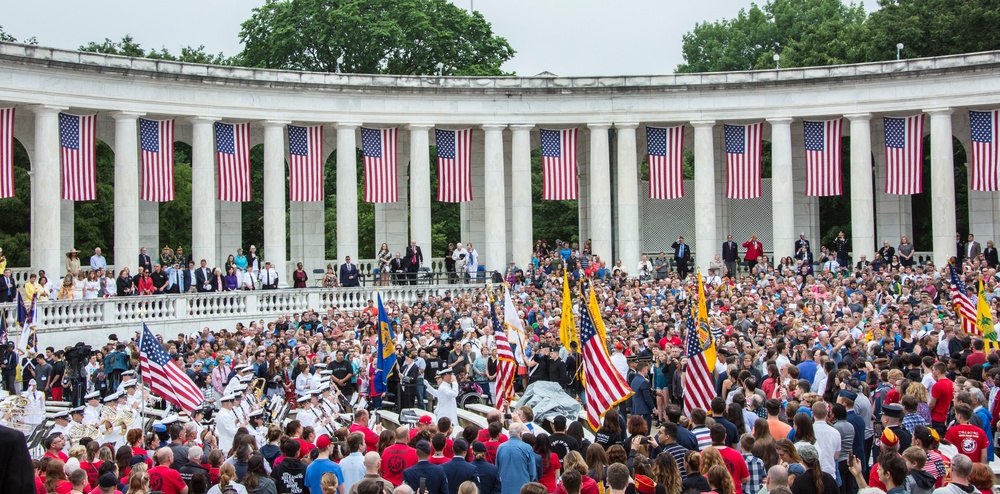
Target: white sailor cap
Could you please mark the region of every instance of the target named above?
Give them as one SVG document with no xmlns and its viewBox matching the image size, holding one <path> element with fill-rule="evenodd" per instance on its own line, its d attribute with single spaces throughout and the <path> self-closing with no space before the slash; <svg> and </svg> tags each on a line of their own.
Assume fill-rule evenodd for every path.
<svg viewBox="0 0 1000 494">
<path fill-rule="evenodd" d="M 137 381 L 133 379 L 125 381 L 124 381 L 122 386 L 125 388 L 135 387 L 137 385 Z"/>
<path fill-rule="evenodd" d="M 96 391 L 85 395 L 85 399 L 87 400 L 94 399 L 99 399 L 100 397 L 100 391 Z"/>
<path fill-rule="evenodd" d="M 318 363 L 314 365 L 316 368 L 325 369 L 327 366 L 327 364 L 323 363 Z"/>
<path fill-rule="evenodd" d="M 454 370 L 450 368 L 446 368 L 437 372 L 436 376 L 442 376 L 448 374 L 452 374 Z"/>
<path fill-rule="evenodd" d="M 120 375 L 122 376 L 126 376 L 135 375 L 135 371 L 133 370 L 127 370 Z"/>
<path fill-rule="evenodd" d="M 102 400 L 106 403 L 116 401 L 119 396 L 119 393 L 112 393 L 108 395 Z"/>
<path fill-rule="evenodd" d="M 237 386 L 232 389 L 233 394 L 238 396 L 245 392 L 247 389 L 247 387 L 243 385 L 239 385 L 241 386 Z"/>
<path fill-rule="evenodd" d="M 222 402 L 229 402 L 235 400 L 238 396 L 234 394 L 229 394 L 224 396 L 219 400 Z"/>
<path fill-rule="evenodd" d="M 249 414 L 248 416 L 252 418 L 254 417 L 263 416 L 263 411 L 261 408 L 250 413 Z"/>
<path fill-rule="evenodd" d="M 72 414 L 80 414 L 80 415 L 84 414 L 85 407 L 81 406 L 82 407 L 77 407 L 70 410 L 68 411 Z"/>
<path fill-rule="evenodd" d="M 332 375 L 332 371 L 326 370 L 322 371 L 320 373 L 321 376 L 327 376 Z"/>
<path fill-rule="evenodd" d="M 297 399 L 298 404 L 299 403 L 304 403 L 308 402 L 312 398 L 311 394 L 307 394 Z"/>
<path fill-rule="evenodd" d="M 328 383 L 324 383 L 318 388 L 320 392 L 330 390 L 330 384 Z"/>
<path fill-rule="evenodd" d="M 172 414 L 165 417 L 158 422 L 164 425 L 169 425 L 178 421 L 179 417 L 176 415 Z"/>
<path fill-rule="evenodd" d="M 238 378 L 241 383 L 249 382 L 254 379 L 254 375 L 248 375 L 246 376 L 242 376 Z"/>
<path fill-rule="evenodd" d="M 66 410 L 55 413 L 52 418 L 59 419 L 68 419 L 70 413 L 69 410 Z"/>
<path fill-rule="evenodd" d="M 250 364 L 243 364 L 245 365 L 237 366 L 235 371 L 239 372 L 243 372 L 248 370 L 252 370 L 252 365 Z"/>
</svg>

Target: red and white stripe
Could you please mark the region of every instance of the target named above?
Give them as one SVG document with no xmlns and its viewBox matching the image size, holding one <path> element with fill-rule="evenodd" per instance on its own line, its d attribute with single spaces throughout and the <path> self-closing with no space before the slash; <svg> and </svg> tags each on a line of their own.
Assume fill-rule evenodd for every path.
<svg viewBox="0 0 1000 494">
<path fill-rule="evenodd" d="M 560 157 L 543 156 L 543 200 L 578 200 L 578 167 L 576 154 L 578 129 L 559 130 L 561 151 Z"/>
<path fill-rule="evenodd" d="M 585 406 L 588 423 L 595 429 L 600 426 L 601 419 L 606 412 L 633 393 L 630 386 L 612 364 L 604 341 L 598 333 L 584 342 L 582 351 L 586 389 L 585 397 L 586 401 Z M 590 312 L 586 306 L 580 308 Z M 592 317 L 600 317 L 599 314 Z"/>
<path fill-rule="evenodd" d="M 952 301 L 956 312 L 959 316 L 962 326 L 966 333 L 981 336 L 983 336 L 976 325 L 978 315 L 976 305 L 977 301 L 968 296 L 963 294 L 953 285 L 951 288 Z"/>
<path fill-rule="evenodd" d="M 376 203 L 390 203 L 398 201 L 397 171 L 396 159 L 397 145 L 397 129 L 393 128 L 379 129 L 381 133 L 382 158 L 364 157 L 365 188 L 364 201 Z"/>
<path fill-rule="evenodd" d="M 744 125 L 744 153 L 727 153 L 727 198 L 736 199 L 747 199 L 761 197 L 761 165 L 763 122 Z"/>
<path fill-rule="evenodd" d="M 811 150 L 807 147 L 805 151 L 806 159 L 806 187 L 805 196 L 837 196 L 842 194 L 842 140 L 843 118 L 822 121 L 824 146 L 822 151 Z"/>
<path fill-rule="evenodd" d="M 305 155 L 290 153 L 289 167 L 290 177 L 290 192 L 289 196 L 291 201 L 310 202 L 324 202 L 323 152 L 323 125 L 306 127 L 307 145 L 308 149 Z"/>
<path fill-rule="evenodd" d="M 186 373 L 172 360 L 164 367 L 159 366 L 156 362 L 149 359 L 146 354 L 140 354 L 140 370 L 143 382 L 150 386 L 150 391 L 155 395 L 161 397 L 167 401 L 189 412 L 199 407 L 204 400 L 204 396 Z"/>
<path fill-rule="evenodd" d="M 218 164 L 218 196 L 220 201 L 239 202 L 251 202 L 250 143 L 250 123 L 241 123 L 239 124 L 220 124 L 233 126 L 234 142 L 234 154 L 217 152 Z"/>
<path fill-rule="evenodd" d="M 649 177 L 649 198 L 656 199 L 674 199 L 684 197 L 683 157 L 684 135 L 684 125 L 666 128 L 666 155 L 662 156 L 652 154 L 648 155 Z"/>
<path fill-rule="evenodd" d="M 984 127 L 983 131 L 989 131 L 991 139 L 976 140 L 976 127 L 973 125 L 973 138 L 971 144 L 972 152 L 970 186 L 970 190 L 983 191 L 1000 191 L 1000 147 L 997 142 L 1000 138 L 1000 111 L 994 110 L 983 112 L 969 112 L 982 114 L 988 117 L 989 122 Z"/>
<path fill-rule="evenodd" d="M 438 188 L 437 201 L 442 202 L 458 203 L 472 201 L 473 197 L 471 175 L 471 153 L 473 133 L 473 129 L 446 131 L 447 132 L 454 132 L 455 136 L 455 158 L 442 158 L 439 149 L 438 160 Z"/>
<path fill-rule="evenodd" d="M 142 175 L 141 198 L 146 201 L 155 202 L 162 202 L 173 201 L 175 197 L 174 178 L 174 137 L 175 121 L 171 119 L 156 122 L 158 129 L 158 136 L 159 150 L 155 152 L 146 151 L 141 145 Z"/>
<path fill-rule="evenodd" d="M 905 118 L 905 146 L 901 148 L 892 148 L 885 146 L 887 170 L 886 179 L 886 194 L 909 195 L 922 193 L 923 136 L 924 126 L 924 115 L 921 114 Z"/>
<path fill-rule="evenodd" d="M 8 198 L 14 196 L 13 152 L 14 146 L 14 128 L 15 108 L 0 108 L 0 198 Z"/>
<path fill-rule="evenodd" d="M 96 124 L 97 114 L 77 116 L 79 123 L 79 148 L 75 149 L 61 146 L 62 154 L 62 199 L 72 201 L 89 201 L 96 200 Z"/>
<path fill-rule="evenodd" d="M 683 388 L 684 414 L 689 417 L 693 409 L 698 408 L 711 412 L 711 400 L 716 396 L 713 375 L 703 352 L 688 358 L 688 363 L 683 374 Z M 687 338 L 693 337 L 697 338 L 698 329 L 688 331 Z"/>
<path fill-rule="evenodd" d="M 499 332 L 494 335 L 498 356 L 497 373 L 494 399 L 496 408 L 501 411 L 505 410 L 509 403 L 510 399 L 514 394 L 514 383 L 517 367 L 515 357 L 505 334 Z"/>
</svg>

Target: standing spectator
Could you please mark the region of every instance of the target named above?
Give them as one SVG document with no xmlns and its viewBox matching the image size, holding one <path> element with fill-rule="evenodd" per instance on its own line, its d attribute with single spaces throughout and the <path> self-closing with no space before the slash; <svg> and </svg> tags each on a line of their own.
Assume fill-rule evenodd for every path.
<svg viewBox="0 0 1000 494">
<path fill-rule="evenodd" d="M 330 459 L 331 449 L 331 445 L 339 448 L 339 444 L 332 442 L 330 437 L 325 434 L 320 436 L 316 441 L 317 458 L 309 464 L 305 474 L 305 486 L 312 492 L 323 492 L 320 481 L 324 474 L 330 472 L 337 476 L 339 485 L 343 486 L 344 480 L 343 471 L 339 465 Z M 344 488 L 339 488 L 338 492 L 344 493 Z"/>
<path fill-rule="evenodd" d="M 501 490 L 502 494 L 519 494 L 520 487 L 539 478 L 539 473 L 536 468 L 535 453 L 531 447 L 520 439 L 525 430 L 525 425 L 519 422 L 514 422 L 509 429 L 509 439 L 498 447 L 496 455 L 496 464 L 498 468 L 499 476 L 502 480 Z"/>
<path fill-rule="evenodd" d="M 727 235 L 727 240 L 723 243 L 722 250 L 722 259 L 725 269 L 725 276 L 731 279 L 735 278 L 738 272 L 738 260 L 739 256 L 738 251 L 739 246 L 733 240 L 731 235 Z"/>
<path fill-rule="evenodd" d="M 89 262 L 90 268 L 92 271 L 96 271 L 100 269 L 107 269 L 107 263 L 105 258 L 102 254 L 101 247 L 94 248 L 94 255 L 91 256 Z"/>
<path fill-rule="evenodd" d="M 166 494 L 187 494 L 189 489 L 182 478 L 180 472 L 171 468 L 174 456 L 173 451 L 168 447 L 163 447 L 156 451 L 154 458 L 156 466 L 148 471 L 149 483 L 150 489 L 154 491 L 160 491 Z"/>
<path fill-rule="evenodd" d="M 803 254 L 810 249 L 810 244 L 806 237 L 805 232 L 800 232 L 799 237 L 794 244 L 794 258 L 797 260 L 803 260 Z"/>
<path fill-rule="evenodd" d="M 474 282 L 478 277 L 478 271 L 480 263 L 478 252 L 474 249 L 473 244 L 469 242 L 466 247 L 467 256 L 466 257 L 466 271 L 470 280 Z"/>
<path fill-rule="evenodd" d="M 655 278 L 657 280 L 666 279 L 669 275 L 669 270 L 670 266 L 669 261 L 664 252 L 661 251 L 657 257 L 654 262 Z"/>
<path fill-rule="evenodd" d="M 674 256 L 675 262 L 679 276 L 682 280 L 687 278 L 688 270 L 688 263 L 691 258 L 690 248 L 685 244 L 683 235 L 677 241 L 671 244 L 671 248 L 675 251 Z"/>
<path fill-rule="evenodd" d="M 339 272 L 340 284 L 343 287 L 360 287 L 358 267 L 352 263 L 350 256 L 345 256 L 345 260 L 343 264 L 341 264 Z"/>
<path fill-rule="evenodd" d="M 428 460 L 431 453 L 431 444 L 425 440 L 419 440 L 415 447 L 418 460 L 414 466 L 408 468 L 403 471 L 403 480 L 413 491 L 428 494 L 450 494 L 448 479 L 443 466 L 431 464 Z"/>
<path fill-rule="evenodd" d="M 278 272 L 275 270 L 270 261 L 266 261 L 264 269 L 260 273 L 260 280 L 262 285 L 262 289 L 267 290 L 277 289 L 279 278 Z"/>
<path fill-rule="evenodd" d="M 944 438 L 946 440 L 957 448 L 959 452 L 978 462 L 986 463 L 989 443 L 987 436 L 983 429 L 970 423 L 973 413 L 971 407 L 963 403 L 955 405 L 955 412 L 956 424 L 949 428 Z"/>
<path fill-rule="evenodd" d="M 16 300 L 18 287 L 15 279 L 13 278 L 11 269 L 3 269 L 3 276 L 0 280 L 0 303 L 7 303 Z"/>
<path fill-rule="evenodd" d="M 417 284 L 417 274 L 423 261 L 422 249 L 417 245 L 416 240 L 411 240 L 410 244 L 406 249 L 404 257 L 403 257 L 407 274 L 408 285 L 413 285 Z M 455 490 L 457 491 L 457 486 L 455 486 Z"/>
<path fill-rule="evenodd" d="M 65 263 L 66 272 L 74 276 L 78 274 L 80 270 L 81 264 L 79 257 L 79 250 L 74 248 L 69 251 L 66 254 L 67 259 Z"/>
<path fill-rule="evenodd" d="M 742 245 L 746 250 L 745 258 L 748 270 L 752 270 L 758 263 L 763 254 L 763 244 L 757 240 L 757 236 L 753 234 L 750 239 L 742 244 Z"/>
<path fill-rule="evenodd" d="M 833 247 L 836 254 L 836 259 L 841 266 L 849 266 L 848 245 L 849 244 L 844 232 L 840 231 L 835 239 L 833 243 Z"/>
<path fill-rule="evenodd" d="M 302 262 L 298 262 L 296 265 L 296 269 L 293 273 L 293 284 L 294 288 L 303 289 L 307 287 L 308 278 L 308 274 L 304 271 Z"/>
<path fill-rule="evenodd" d="M 914 248 L 907 237 L 903 236 L 897 249 L 897 253 L 900 265 L 903 267 L 911 267 L 913 263 Z M 891 258 L 887 259 L 891 261 Z"/>
<path fill-rule="evenodd" d="M 931 389 L 931 397 L 929 403 L 929 407 L 931 411 L 932 428 L 936 430 L 941 437 L 945 437 L 947 432 L 946 423 L 948 414 L 954 395 L 954 383 L 947 377 L 946 373 L 947 367 L 943 362 L 937 362 L 933 364 L 932 371 L 933 376 L 936 381 Z"/>
<path fill-rule="evenodd" d="M 307 469 L 303 462 L 298 458 L 300 447 L 299 441 L 292 439 L 285 441 L 281 447 L 284 458 L 281 462 L 274 466 L 270 477 L 275 481 L 278 494 L 285 494 L 302 493 L 307 488 L 305 483 L 306 473 Z"/>
</svg>

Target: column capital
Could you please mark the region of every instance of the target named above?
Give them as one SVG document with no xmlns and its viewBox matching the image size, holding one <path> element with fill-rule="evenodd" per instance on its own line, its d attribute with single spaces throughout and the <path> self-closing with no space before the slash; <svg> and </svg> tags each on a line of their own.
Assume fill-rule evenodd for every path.
<svg viewBox="0 0 1000 494">
<path fill-rule="evenodd" d="M 36 115 L 40 115 L 57 113 L 68 109 L 68 107 L 59 106 L 41 104 L 37 105 L 32 105 L 25 107 Z"/>
<path fill-rule="evenodd" d="M 774 118 L 767 118 L 766 121 L 773 126 L 778 125 L 783 125 L 787 126 L 791 124 L 795 119 L 791 117 L 776 117 Z"/>
<path fill-rule="evenodd" d="M 843 116 L 851 121 L 870 121 L 872 117 L 872 113 L 859 113 L 857 114 L 846 114 Z"/>
<path fill-rule="evenodd" d="M 427 131 L 435 127 L 435 124 L 425 123 L 411 123 L 405 127 L 410 131 Z"/>
<path fill-rule="evenodd" d="M 497 131 L 501 132 L 509 126 L 506 124 L 483 124 L 479 126 L 485 131 L 488 132 L 493 131 Z"/>
<path fill-rule="evenodd" d="M 702 120 L 700 121 L 693 121 L 689 122 L 695 129 L 702 128 L 711 128 L 716 125 L 716 121 L 712 120 Z"/>
<path fill-rule="evenodd" d="M 263 128 L 268 128 L 279 127 L 279 128 L 283 127 L 292 123 L 291 121 L 283 120 L 265 120 L 260 122 Z"/>
<path fill-rule="evenodd" d="M 610 122 L 606 123 L 600 122 L 602 123 L 591 123 L 586 125 L 590 130 L 595 131 L 606 130 L 610 128 L 612 124 Z"/>
<path fill-rule="evenodd" d="M 509 126 L 513 132 L 529 132 L 533 130 L 536 126 L 535 124 L 512 124 Z"/>
<path fill-rule="evenodd" d="M 118 120 L 135 120 L 140 117 L 145 116 L 145 112 L 125 111 L 110 112 L 110 116 L 117 121 Z"/>
<path fill-rule="evenodd" d="M 949 116 L 953 114 L 954 110 L 951 108 L 934 108 L 932 109 L 923 110 L 923 112 L 933 117 L 936 116 Z"/>
<path fill-rule="evenodd" d="M 639 122 L 615 122 L 614 127 L 618 130 L 633 130 L 637 129 Z"/>
<path fill-rule="evenodd" d="M 222 119 L 219 117 L 196 116 L 198 117 L 191 117 L 187 119 L 193 124 L 211 124 L 218 121 Z"/>
<path fill-rule="evenodd" d="M 355 130 L 363 125 L 361 123 L 345 122 L 333 123 L 334 128 L 339 131 L 348 131 Z"/>
</svg>

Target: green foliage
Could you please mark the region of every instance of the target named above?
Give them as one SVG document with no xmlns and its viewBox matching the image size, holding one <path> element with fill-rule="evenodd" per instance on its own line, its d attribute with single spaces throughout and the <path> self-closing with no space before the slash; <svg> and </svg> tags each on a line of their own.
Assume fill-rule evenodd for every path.
<svg viewBox="0 0 1000 494">
<path fill-rule="evenodd" d="M 430 158 L 431 168 L 431 190 L 432 198 L 431 202 L 432 238 L 432 248 L 435 255 L 440 256 L 445 252 L 448 244 L 461 242 L 466 240 L 460 238 L 460 218 L 461 207 L 459 203 L 449 203 L 437 201 L 436 196 L 439 184 L 437 173 L 433 164 L 437 162 L 437 147 L 432 145 Z"/>
<path fill-rule="evenodd" d="M 363 259 L 369 259 L 374 257 L 377 247 L 375 243 L 375 205 L 364 201 L 364 177 L 362 152 L 359 148 L 356 152 L 355 160 L 357 164 L 358 230 L 358 242 L 359 250 L 357 257 Z M 336 184 L 337 180 L 336 151 L 329 156 L 325 166 L 325 182 L 324 189 L 327 194 L 325 202 L 325 251 L 327 259 L 338 259 L 337 244 L 336 215 L 337 205 Z"/>
<path fill-rule="evenodd" d="M 514 51 L 504 38 L 493 35 L 491 26 L 479 12 L 472 14 L 446 0 L 268 0 L 266 4 L 255 9 L 251 18 L 243 23 L 240 38 L 245 47 L 240 57 L 242 66 L 334 72 L 339 68 L 341 72 L 396 74 L 436 74 L 441 63 L 444 75 L 503 75 L 499 67 L 513 56 Z"/>
<path fill-rule="evenodd" d="M 531 155 L 532 177 L 532 210 L 533 238 L 543 238 L 548 240 L 551 246 L 553 239 L 567 240 L 573 242 L 580 242 L 579 221 L 579 206 L 577 200 L 565 201 L 542 201 L 543 184 L 541 148 L 534 148 Z"/>
<path fill-rule="evenodd" d="M 36 37 L 31 37 L 25 40 L 20 41 L 15 37 L 6 33 L 2 26 L 0 26 L 0 42 L 18 42 L 31 45 L 37 45 L 38 43 Z M 9 255 L 7 259 L 10 259 Z"/>
<path fill-rule="evenodd" d="M 29 172 L 30 166 L 27 151 L 19 141 L 14 139 L 14 187 L 15 197 L 0 199 L 0 217 L 5 218 L 0 223 L 0 246 L 8 260 L 8 267 L 30 266 L 30 252 L 31 192 Z"/>
<path fill-rule="evenodd" d="M 98 140 L 96 150 L 96 165 L 97 199 L 93 201 L 82 201 L 74 203 L 74 246 L 82 251 L 81 257 L 85 258 L 97 247 L 102 248 L 102 253 L 110 264 L 114 262 L 114 152 L 112 148 L 102 141 Z"/>
<path fill-rule="evenodd" d="M 926 57 L 1000 49 L 1000 30 L 995 29 L 1000 23 L 1000 0 L 923 0 L 919 1 L 879 0 L 880 9 L 871 14 L 867 22 L 867 33 L 863 44 L 865 48 L 864 56 L 867 61 L 888 60 L 895 58 L 896 43 L 904 43 L 903 57 Z"/>
<path fill-rule="evenodd" d="M 189 253 L 193 252 L 192 245 L 192 172 L 190 156 L 191 147 L 185 143 L 179 142 L 174 144 L 175 154 L 174 185 L 175 197 L 174 201 L 159 203 L 159 232 L 160 246 L 147 246 L 150 250 L 150 254 L 159 252 L 159 247 L 166 245 L 175 249 L 180 245 Z"/>
<path fill-rule="evenodd" d="M 191 63 L 223 65 L 230 65 L 234 63 L 233 59 L 226 58 L 221 52 L 215 55 L 204 52 L 205 46 L 201 45 L 196 48 L 189 45 L 182 47 L 180 55 L 173 55 L 165 48 L 145 50 L 134 39 L 131 34 L 127 34 L 119 42 L 107 38 L 101 43 L 91 41 L 87 44 L 79 47 L 81 51 L 133 57 L 142 57 L 161 60 L 177 61 Z"/>
</svg>

